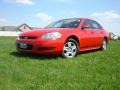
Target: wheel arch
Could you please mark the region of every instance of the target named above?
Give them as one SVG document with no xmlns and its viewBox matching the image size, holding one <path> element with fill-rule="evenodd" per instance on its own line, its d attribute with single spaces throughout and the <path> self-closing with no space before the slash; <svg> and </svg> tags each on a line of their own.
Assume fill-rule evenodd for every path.
<svg viewBox="0 0 120 90">
<path fill-rule="evenodd" d="M 67 40 L 71 38 L 76 40 L 76 41 L 78 44 L 79 46 L 80 44 L 78 37 L 74 35 L 69 36 L 65 41 L 66 43 L 67 41 Z"/>
<path fill-rule="evenodd" d="M 67 38 L 66 39 L 64 43 L 64 45 L 70 40 L 74 42 L 75 43 L 77 47 L 76 48 L 76 52 L 75 57 L 79 52 L 79 40 L 77 36 L 73 35 L 72 35 Z M 64 55 L 64 51 L 63 49 L 62 56 L 65 57 L 67 56 Z"/>
</svg>

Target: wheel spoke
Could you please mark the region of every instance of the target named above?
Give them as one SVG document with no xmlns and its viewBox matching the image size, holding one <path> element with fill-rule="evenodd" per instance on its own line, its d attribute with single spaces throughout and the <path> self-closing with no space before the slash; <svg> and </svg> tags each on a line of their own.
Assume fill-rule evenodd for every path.
<svg viewBox="0 0 120 90">
<path fill-rule="evenodd" d="M 70 56 L 70 52 L 66 52 L 66 56 Z"/>
<path fill-rule="evenodd" d="M 71 42 L 68 42 L 68 47 L 71 47 Z"/>
<path fill-rule="evenodd" d="M 64 50 L 68 51 L 69 48 L 68 47 L 64 47 Z"/>
<path fill-rule="evenodd" d="M 72 50 L 73 53 L 77 52 L 76 51 L 76 49 Z"/>
<path fill-rule="evenodd" d="M 72 50 L 75 50 L 76 48 L 75 44 L 74 46 L 71 46 Z"/>
<path fill-rule="evenodd" d="M 71 51 L 73 52 L 70 52 L 71 56 L 74 56 L 75 52 Z"/>
</svg>

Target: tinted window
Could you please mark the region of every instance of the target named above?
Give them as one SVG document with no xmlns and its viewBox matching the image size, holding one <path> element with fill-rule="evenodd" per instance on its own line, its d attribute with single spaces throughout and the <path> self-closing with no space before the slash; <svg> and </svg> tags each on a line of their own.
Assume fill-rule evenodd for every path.
<svg viewBox="0 0 120 90">
<path fill-rule="evenodd" d="M 44 28 L 75 28 L 79 26 L 80 20 L 81 19 L 64 19 L 66 20 L 62 20 L 54 22 L 50 24 L 46 27 Z"/>
<path fill-rule="evenodd" d="M 95 21 L 91 20 L 92 28 L 93 29 L 103 29 L 101 25 Z"/>
<path fill-rule="evenodd" d="M 92 30 L 92 25 L 90 20 L 85 20 L 84 25 L 83 23 L 83 27 L 85 25 L 89 25 Z"/>
<path fill-rule="evenodd" d="M 91 20 L 85 20 L 84 24 L 82 25 L 88 25 L 92 28 L 90 29 L 103 29 L 101 25 L 95 21 Z"/>
</svg>

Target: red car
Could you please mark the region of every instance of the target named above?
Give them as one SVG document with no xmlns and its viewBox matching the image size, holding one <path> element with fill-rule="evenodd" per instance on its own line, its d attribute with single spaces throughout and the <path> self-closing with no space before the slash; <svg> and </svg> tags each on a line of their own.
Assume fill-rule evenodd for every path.
<svg viewBox="0 0 120 90">
<path fill-rule="evenodd" d="M 109 41 L 109 35 L 103 28 L 100 24 L 93 20 L 85 18 L 74 18 L 70 19 L 65 19 L 54 22 L 50 24 L 46 27 L 42 29 L 38 29 L 30 31 L 22 32 L 16 40 L 16 46 L 18 51 L 22 51 L 35 53 L 44 54 L 60 54 L 65 57 L 70 58 L 71 58 L 78 54 L 78 52 L 83 51 L 95 49 L 99 49 L 106 50 L 107 46 L 107 44 Z"/>
</svg>

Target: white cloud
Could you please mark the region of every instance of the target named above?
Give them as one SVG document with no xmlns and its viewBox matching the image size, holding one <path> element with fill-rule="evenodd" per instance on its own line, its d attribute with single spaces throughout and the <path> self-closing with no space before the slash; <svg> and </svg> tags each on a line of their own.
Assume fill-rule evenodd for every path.
<svg viewBox="0 0 120 90">
<path fill-rule="evenodd" d="M 102 13 L 98 13 L 96 12 L 91 15 L 97 17 L 98 17 L 110 20 L 116 19 L 120 19 L 120 14 L 119 14 L 114 11 L 107 11 Z"/>
<path fill-rule="evenodd" d="M 119 31 L 120 27 L 120 14 L 114 11 L 106 11 L 104 12 L 103 12 L 99 13 L 101 12 L 96 12 L 92 13 L 92 15 L 91 16 L 102 24 L 104 28 L 108 30 L 109 31 L 116 33 L 119 33 L 120 35 L 120 29 Z"/>
<path fill-rule="evenodd" d="M 50 23 L 54 20 L 54 18 L 46 13 L 39 13 L 35 14 L 35 16 L 40 19 L 37 20 L 39 20 L 41 27 L 42 27 Z"/>
<path fill-rule="evenodd" d="M 37 17 L 41 19 L 43 21 L 49 21 L 53 19 L 53 17 L 48 15 L 49 14 L 43 13 L 37 13 L 36 16 Z"/>
<path fill-rule="evenodd" d="M 34 0 L 3 0 L 3 2 L 10 3 L 14 3 L 26 5 L 32 5 L 36 4 L 32 1 Z"/>
<path fill-rule="evenodd" d="M 8 22 L 7 19 L 3 18 L 0 18 L 0 22 Z"/>
<path fill-rule="evenodd" d="M 23 4 L 32 5 L 36 4 L 31 0 L 16 0 L 15 2 L 19 4 Z"/>
</svg>

